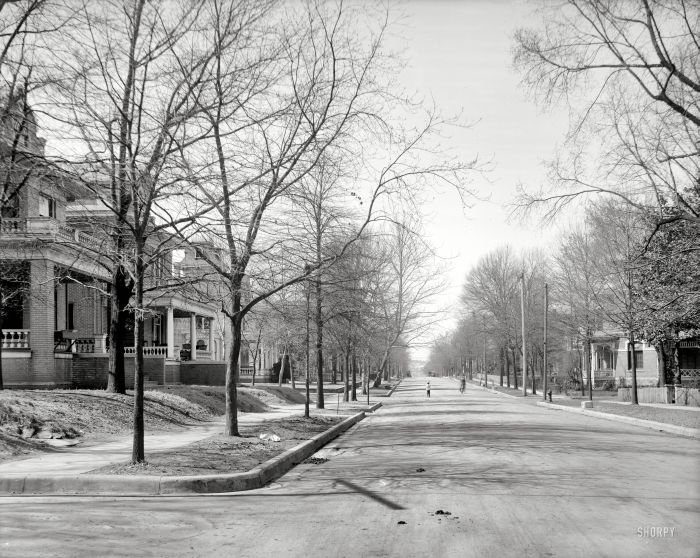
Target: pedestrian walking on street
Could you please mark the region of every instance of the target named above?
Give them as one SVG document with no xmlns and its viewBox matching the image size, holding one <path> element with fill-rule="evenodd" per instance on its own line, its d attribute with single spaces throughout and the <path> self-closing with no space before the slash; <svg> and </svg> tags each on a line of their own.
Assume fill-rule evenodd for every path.
<svg viewBox="0 0 700 558">
<path fill-rule="evenodd" d="M 430 381 L 428 380 L 426 384 L 426 394 L 429 399 L 430 397 Z"/>
<path fill-rule="evenodd" d="M 464 393 L 466 384 L 466 381 L 464 377 L 463 376 L 460 380 L 460 387 L 459 389 L 462 394 Z"/>
</svg>

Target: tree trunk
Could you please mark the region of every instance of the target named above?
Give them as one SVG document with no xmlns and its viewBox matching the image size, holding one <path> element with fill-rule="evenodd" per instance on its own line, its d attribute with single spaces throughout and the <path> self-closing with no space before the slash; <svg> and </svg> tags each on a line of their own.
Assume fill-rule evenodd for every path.
<svg viewBox="0 0 700 558">
<path fill-rule="evenodd" d="M 586 337 L 584 355 L 585 361 L 584 363 L 586 371 L 586 376 L 588 384 L 588 397 L 592 402 L 592 390 L 593 386 L 591 364 L 591 344 L 590 337 Z"/>
<path fill-rule="evenodd" d="M 352 401 L 357 401 L 356 379 L 357 375 L 357 362 L 355 348 L 353 345 L 352 352 L 352 365 L 351 398 Z"/>
<path fill-rule="evenodd" d="M 144 270 L 142 247 L 137 240 L 135 258 L 135 277 L 136 277 L 134 322 L 135 344 L 134 380 L 133 431 L 132 464 L 145 462 L 144 433 L 144 358 L 143 354 L 144 336 L 143 291 Z"/>
<path fill-rule="evenodd" d="M 513 369 L 514 389 L 516 390 L 518 389 L 518 385 L 517 364 L 517 359 L 516 350 L 515 346 L 512 346 L 510 350 L 511 350 L 511 357 L 513 365 Z"/>
<path fill-rule="evenodd" d="M 506 384 L 509 389 L 511 387 L 510 376 L 510 365 L 511 365 L 507 346 L 505 346 L 504 349 L 504 353 L 506 369 Z"/>
<path fill-rule="evenodd" d="M 679 357 L 678 348 L 678 341 L 674 339 L 672 345 L 671 359 L 672 365 L 673 380 L 673 384 L 677 385 L 681 385 L 681 378 Z"/>
<path fill-rule="evenodd" d="M 503 387 L 503 379 L 504 375 L 505 359 L 504 357 L 505 353 L 505 348 L 501 347 L 499 351 L 499 355 L 500 373 L 499 383 L 500 387 Z"/>
<path fill-rule="evenodd" d="M 315 315 L 316 335 L 316 356 L 317 378 L 317 385 L 316 389 L 317 395 L 316 408 L 321 409 L 325 408 L 325 404 L 323 386 L 324 388 L 323 369 L 323 331 L 324 325 L 322 311 L 322 286 L 320 278 L 315 281 L 316 301 Z"/>
<path fill-rule="evenodd" d="M 284 376 L 286 368 L 287 347 L 285 344 L 285 348 L 282 357 L 280 361 L 280 367 L 278 379 L 278 387 L 281 387 L 283 383 Z"/>
<path fill-rule="evenodd" d="M 240 295 L 242 278 L 234 277 L 231 285 L 230 292 L 234 293 L 232 304 L 232 311 L 230 316 L 230 320 L 232 339 L 226 370 L 226 409 L 224 434 L 228 436 L 239 436 L 237 413 L 237 384 L 239 380 L 239 365 L 238 360 L 240 355 L 242 330 L 241 301 Z M 283 372 L 281 366 L 280 374 Z"/>
<path fill-rule="evenodd" d="M 251 387 L 254 387 L 255 385 L 256 374 L 257 364 L 260 359 L 254 357 L 253 362 L 253 367 L 252 376 Z"/>
<path fill-rule="evenodd" d="M 127 311 L 128 304 L 133 292 L 133 282 L 127 279 L 127 275 L 123 267 L 118 266 L 113 274 L 111 287 L 110 324 L 109 338 L 110 342 L 109 350 L 107 392 L 125 394 L 126 390 L 124 359 L 124 340 L 126 335 Z"/>
<path fill-rule="evenodd" d="M 349 349 L 347 349 L 344 354 L 344 361 L 343 380 L 344 384 L 343 399 L 345 403 L 349 401 L 350 392 L 349 387 L 350 353 Z"/>
<path fill-rule="evenodd" d="M 337 384 L 337 354 L 335 353 L 334 352 L 331 358 L 331 366 L 332 368 L 331 373 L 332 375 L 331 380 L 333 385 Z"/>
<path fill-rule="evenodd" d="M 637 380 L 637 368 L 635 350 L 635 340 L 634 333 L 631 328 L 629 331 L 629 343 L 631 355 L 631 365 L 632 387 L 632 399 L 631 403 L 634 405 L 638 405 Z"/>
<path fill-rule="evenodd" d="M 666 363 L 666 353 L 663 340 L 662 342 L 657 342 L 654 346 L 656 351 L 657 357 L 658 376 L 657 383 L 657 387 L 663 387 L 667 384 L 666 371 L 667 368 Z"/>
</svg>

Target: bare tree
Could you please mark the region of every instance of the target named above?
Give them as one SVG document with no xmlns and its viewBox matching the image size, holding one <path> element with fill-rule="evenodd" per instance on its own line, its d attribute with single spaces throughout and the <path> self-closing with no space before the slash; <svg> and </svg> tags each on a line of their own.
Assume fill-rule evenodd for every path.
<svg viewBox="0 0 700 558">
<path fill-rule="evenodd" d="M 519 323 L 518 280 L 521 269 L 520 261 L 508 245 L 485 255 L 468 274 L 463 285 L 462 302 L 467 313 L 477 313 L 484 316 L 492 337 L 498 346 L 510 351 L 515 371 L 515 355 L 519 348 L 517 332 Z M 476 328 L 483 329 L 483 327 L 473 324 Z"/>
<path fill-rule="evenodd" d="M 254 53 L 256 61 L 245 65 L 256 70 L 244 84 L 228 84 L 223 68 L 231 68 L 234 62 L 222 55 L 217 58 L 217 70 L 213 77 L 213 106 L 206 115 L 213 134 L 212 147 L 217 159 L 210 164 L 204 159 L 195 174 L 212 176 L 207 183 L 201 182 L 200 195 L 210 203 L 220 199 L 208 221 L 201 220 L 203 227 L 220 238 L 228 253 L 225 265 L 214 264 L 228 290 L 223 309 L 230 319 L 233 341 L 229 354 L 227 372 L 226 434 L 238 434 L 236 385 L 243 318 L 259 302 L 288 287 L 306 279 L 305 268 L 315 275 L 320 268 L 317 259 L 298 242 L 303 235 L 289 210 L 291 197 L 322 158 L 335 150 L 343 150 L 365 174 L 361 188 L 364 206 L 357 234 L 347 239 L 338 253 L 324 257 L 321 267 L 331 265 L 374 218 L 378 200 L 430 177 L 461 184 L 459 176 L 469 165 L 440 162 L 417 166 L 411 156 L 428 142 L 440 123 L 431 115 L 419 132 L 404 133 L 389 123 L 384 110 L 391 98 L 378 73 L 382 60 L 380 52 L 387 20 L 376 20 L 373 15 L 342 5 L 312 4 L 301 6 L 285 6 L 286 27 L 279 34 L 279 42 Z M 390 139 L 387 149 L 369 165 L 359 166 L 365 153 L 364 141 L 376 140 L 379 133 Z M 256 290 L 246 304 L 241 299 L 241 284 L 245 274 L 254 276 Z M 361 34 L 356 32 L 360 21 L 368 23 Z M 298 270 L 292 276 L 282 274 L 282 270 Z M 273 29 L 266 36 L 276 36 Z"/>
<path fill-rule="evenodd" d="M 596 269 L 595 260 L 598 256 L 593 239 L 589 231 L 585 229 L 575 230 L 564 238 L 558 251 L 553 258 L 554 264 L 553 290 L 552 291 L 553 306 L 561 311 L 555 314 L 555 318 L 571 340 L 574 350 L 578 351 L 579 347 L 583 347 L 582 362 L 576 363 L 581 375 L 581 389 L 584 394 L 583 374 L 585 369 L 589 390 L 589 398 L 592 398 L 591 359 L 591 340 L 596 331 L 602 327 L 602 318 L 598 301 L 604 287 L 604 278 L 600 276 Z"/>
<path fill-rule="evenodd" d="M 437 323 L 444 309 L 435 306 L 435 296 L 444 289 L 439 271 L 439 261 L 424 235 L 418 217 L 407 209 L 396 209 L 388 226 L 377 232 L 373 249 L 377 254 L 378 269 L 368 284 L 371 297 L 369 304 L 372 309 L 371 317 L 375 340 L 379 340 L 379 373 L 375 381 L 375 386 L 381 385 L 382 377 L 387 375 L 387 365 L 392 349 L 400 345 L 409 346 Z"/>
<path fill-rule="evenodd" d="M 123 360 L 124 328 L 128 312 L 133 313 L 135 345 L 134 437 L 132 461 L 141 462 L 145 459 L 143 443 L 143 351 L 148 269 L 174 247 L 170 232 L 173 227 L 183 227 L 199 214 L 182 210 L 190 199 L 191 178 L 182 164 L 181 152 L 209 136 L 211 130 L 195 124 L 204 109 L 199 100 L 213 72 L 217 52 L 234 44 L 234 31 L 229 29 L 210 44 L 207 23 L 208 4 L 185 2 L 176 6 L 133 0 L 124 9 L 117 5 L 82 5 L 78 25 L 71 29 L 71 36 L 81 48 L 63 59 L 60 76 L 56 77 L 56 94 L 63 102 L 63 110 L 57 115 L 74 133 L 84 153 L 82 164 L 91 171 L 87 183 L 112 217 L 106 227 L 111 240 L 107 257 L 112 267 L 112 319 L 110 352 L 111 360 L 109 390 L 124 391 Z"/>
<path fill-rule="evenodd" d="M 700 6 L 696 1 L 674 0 L 669 2 L 601 0 L 568 0 L 562 4 L 545 3 L 542 10 L 543 24 L 539 29 L 520 29 L 515 36 L 515 65 L 522 72 L 524 84 L 545 104 L 562 100 L 570 106 L 573 116 L 566 149 L 550 166 L 551 182 L 555 190 L 525 191 L 518 202 L 522 208 L 542 208 L 549 218 L 573 201 L 590 193 L 611 195 L 649 215 L 657 226 L 680 219 L 697 222 L 700 218 L 700 208 L 688 195 L 700 175 L 700 39 Z M 670 215 L 662 210 L 668 203 L 675 209 Z"/>
</svg>

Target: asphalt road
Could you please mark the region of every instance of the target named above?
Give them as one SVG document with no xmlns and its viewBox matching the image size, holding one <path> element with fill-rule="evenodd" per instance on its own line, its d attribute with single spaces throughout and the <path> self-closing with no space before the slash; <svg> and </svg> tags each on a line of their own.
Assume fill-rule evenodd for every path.
<svg viewBox="0 0 700 558">
<path fill-rule="evenodd" d="M 425 397 L 424 379 L 405 380 L 385 406 L 316 455 L 329 459 L 324 463 L 299 465 L 273 485 L 256 491 L 220 495 L 176 497 L 0 497 L 0 554 L 3 558 L 124 556 L 329 557 L 476 557 L 535 556 L 587 557 L 700 556 L 700 445 L 698 441 L 595 418 L 559 412 L 470 388 L 461 396 L 454 380 L 433 378 L 431 399 Z"/>
</svg>

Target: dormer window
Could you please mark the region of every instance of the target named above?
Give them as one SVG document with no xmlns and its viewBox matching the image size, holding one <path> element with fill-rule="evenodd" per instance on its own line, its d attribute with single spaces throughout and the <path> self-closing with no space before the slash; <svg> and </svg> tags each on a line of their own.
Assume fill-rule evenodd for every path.
<svg viewBox="0 0 700 558">
<path fill-rule="evenodd" d="M 56 216 L 56 202 L 52 197 L 46 196 L 42 194 L 39 199 L 39 216 L 55 218 Z"/>
</svg>

